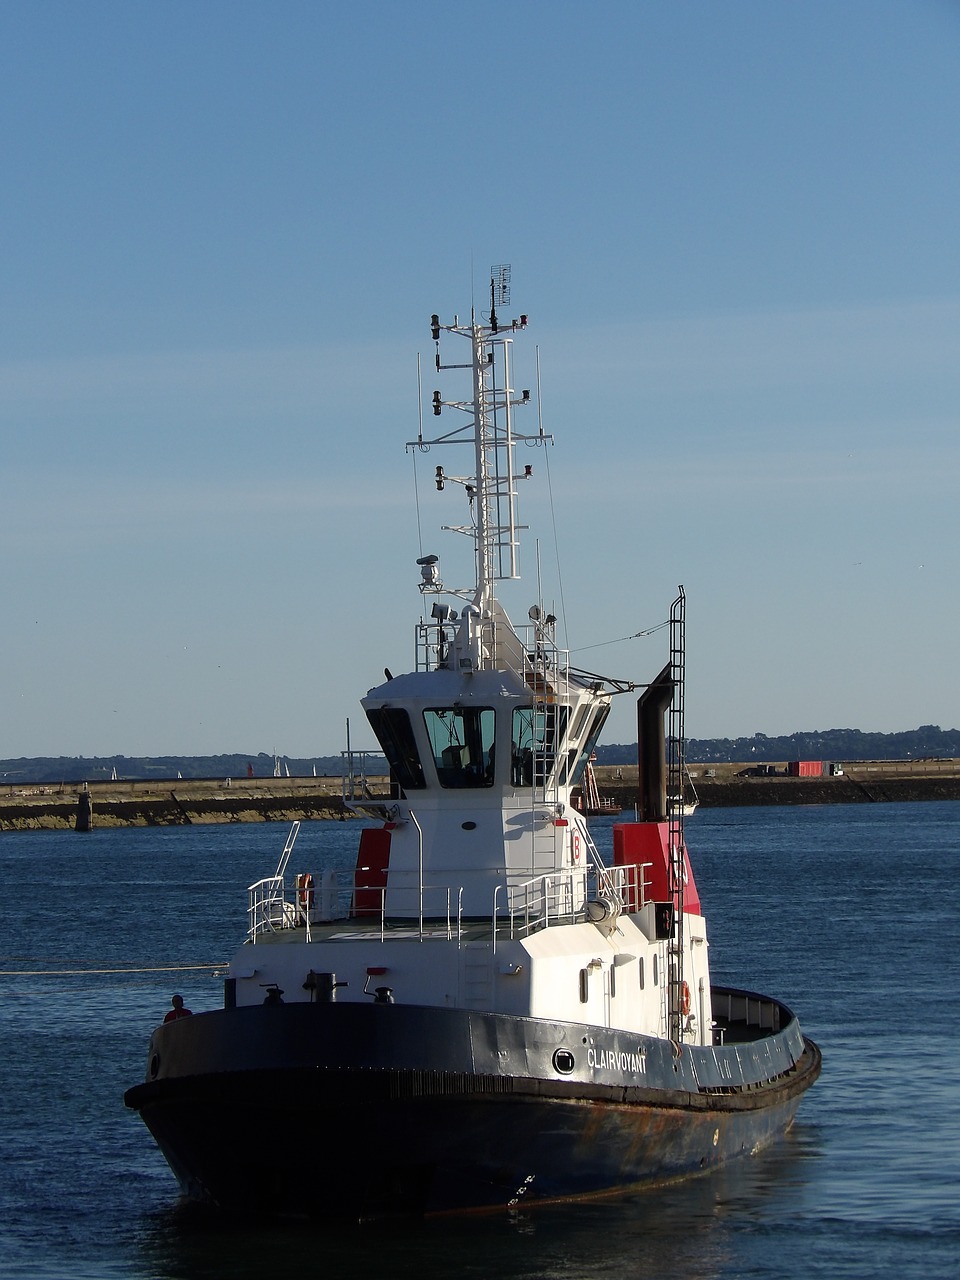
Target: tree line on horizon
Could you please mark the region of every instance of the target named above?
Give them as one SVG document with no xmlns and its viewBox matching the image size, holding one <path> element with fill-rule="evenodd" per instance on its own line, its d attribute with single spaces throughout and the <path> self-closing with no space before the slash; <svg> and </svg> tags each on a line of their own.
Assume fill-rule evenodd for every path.
<svg viewBox="0 0 960 1280">
<path fill-rule="evenodd" d="M 342 776 L 342 755 L 299 758 L 261 752 L 254 754 L 236 753 L 202 756 L 177 755 L 154 757 L 38 757 L 0 760 L 0 781 L 15 785 L 91 782 L 111 779 L 156 780 L 259 777 L 282 776 Z M 960 730 L 924 725 L 915 730 L 893 733 L 868 733 L 848 728 L 770 736 L 760 733 L 748 737 L 686 740 L 685 757 L 691 763 L 769 763 L 803 759 L 842 762 L 865 760 L 899 760 L 960 757 Z M 630 765 L 637 761 L 637 743 L 600 745 L 595 754 L 598 765 Z M 363 766 L 369 774 L 386 773 L 383 756 L 368 755 Z"/>
<path fill-rule="evenodd" d="M 711 739 L 686 739 L 685 750 L 686 761 L 701 763 L 770 763 L 794 760 L 816 760 L 842 762 L 869 760 L 914 760 L 935 757 L 960 758 L 960 729 L 944 730 L 935 725 L 924 725 L 915 730 L 892 733 L 866 732 L 853 729 L 836 729 L 771 736 L 759 733 L 747 737 Z M 628 745 L 613 744 L 597 748 L 597 763 L 603 765 L 620 765 L 637 761 L 636 743 Z"/>
</svg>

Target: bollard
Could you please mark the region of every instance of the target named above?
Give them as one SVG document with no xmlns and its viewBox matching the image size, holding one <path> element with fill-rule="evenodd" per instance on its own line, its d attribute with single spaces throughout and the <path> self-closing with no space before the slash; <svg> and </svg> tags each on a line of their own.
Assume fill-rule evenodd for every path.
<svg viewBox="0 0 960 1280">
<path fill-rule="evenodd" d="M 79 832 L 86 832 L 91 830 L 93 826 L 93 810 L 92 799 L 85 783 L 79 794 L 75 824 L 75 830 Z"/>
</svg>

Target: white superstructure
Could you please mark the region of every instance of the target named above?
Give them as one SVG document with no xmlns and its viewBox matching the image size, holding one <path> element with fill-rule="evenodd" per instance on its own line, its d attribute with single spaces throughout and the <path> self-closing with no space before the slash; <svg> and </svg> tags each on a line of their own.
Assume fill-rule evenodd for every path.
<svg viewBox="0 0 960 1280">
<path fill-rule="evenodd" d="M 250 888 L 249 939 L 231 966 L 237 1005 L 283 1000 L 390 1001 L 426 1007 L 486 1010 L 524 1017 L 591 1024 L 687 1043 L 712 1044 L 706 932 L 683 849 L 682 820 L 665 814 L 619 835 L 614 866 L 603 866 L 583 816 L 570 804 L 615 695 L 632 686 L 575 670 L 556 638 L 556 619 L 537 601 L 522 626 L 513 625 L 496 596 L 497 582 L 519 577 L 518 486 L 532 477 L 532 467 L 516 463 L 517 445 L 547 445 L 542 429 L 524 435 L 515 421 L 532 396 L 512 387 L 512 346 L 528 317 L 503 324 L 496 314 L 508 299 L 503 267 L 492 272 L 490 315 L 446 324 L 432 317 L 437 373 L 462 369 L 470 378 L 470 392 L 463 401 L 431 396 L 433 415 L 454 424 L 427 439 L 422 430 L 408 448 L 445 457 L 447 448 L 462 444 L 473 461 L 468 475 L 435 466 L 436 489 L 459 489 L 467 507 L 465 519 L 445 527 L 474 541 L 476 582 L 446 588 L 437 555 L 421 557 L 419 590 L 429 609 L 417 629 L 415 667 L 369 690 L 361 705 L 391 767 L 391 795 L 351 794 L 353 807 L 382 819 L 382 828 L 363 832 L 356 873 L 286 876 L 292 842 L 276 875 Z M 466 361 L 447 364 L 441 354 L 441 336 L 462 340 Z"/>
</svg>

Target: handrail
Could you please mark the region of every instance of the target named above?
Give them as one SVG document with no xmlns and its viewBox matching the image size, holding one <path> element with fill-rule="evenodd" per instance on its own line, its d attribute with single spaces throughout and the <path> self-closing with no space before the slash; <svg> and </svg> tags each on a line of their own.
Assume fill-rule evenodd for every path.
<svg viewBox="0 0 960 1280">
<path fill-rule="evenodd" d="M 520 938 L 559 922 L 575 923 L 589 918 L 586 905 L 594 898 L 602 898 L 616 914 L 639 911 L 647 901 L 649 863 L 607 867 L 597 858 L 588 858 L 582 866 L 541 874 L 519 882 L 499 880 L 492 886 L 489 925 L 494 952 L 498 937 Z M 248 887 L 248 938 L 254 942 L 259 936 L 291 929 L 303 929 L 307 942 L 313 939 L 313 925 L 351 919 L 376 918 L 381 942 L 388 936 L 387 889 L 357 884 L 356 870 L 328 870 L 321 879 L 315 905 L 298 901 L 296 884 L 290 886 L 289 897 L 283 876 L 269 876 Z M 465 934 L 464 885 L 453 882 L 424 883 L 419 868 L 405 873 L 391 872 L 392 928 L 402 925 L 415 929 L 420 940 L 435 936 L 438 930 L 462 946 Z M 375 894 L 379 895 L 360 911 L 354 911 L 355 894 L 359 888 L 368 900 Z"/>
<path fill-rule="evenodd" d="M 252 938 L 262 932 L 276 932 L 286 924 L 290 904 L 286 903 L 284 880 L 282 876 L 271 876 L 263 879 L 248 887 L 248 936 Z"/>
<path fill-rule="evenodd" d="M 424 851 L 423 830 L 412 808 L 409 811 L 409 815 L 417 830 L 418 836 L 418 860 L 419 898 L 419 928 L 422 939 L 423 925 L 423 879 Z M 449 896 L 448 898 L 448 914 L 449 912 Z"/>
</svg>

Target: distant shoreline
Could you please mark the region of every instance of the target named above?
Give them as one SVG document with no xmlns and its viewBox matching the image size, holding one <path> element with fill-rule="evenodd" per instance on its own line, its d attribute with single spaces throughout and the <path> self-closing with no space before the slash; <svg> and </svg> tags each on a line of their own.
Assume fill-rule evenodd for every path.
<svg viewBox="0 0 960 1280">
<path fill-rule="evenodd" d="M 0 830 L 73 830 L 84 789 L 92 803 L 92 828 L 270 822 L 323 819 L 346 820 L 355 816 L 343 805 L 340 777 L 246 778 L 231 779 L 198 779 L 97 781 L 89 783 L 0 785 Z M 960 800 L 960 759 L 910 762 L 859 762 L 846 765 L 841 776 L 807 778 L 742 776 L 746 765 L 690 766 L 691 780 L 702 808 L 771 805 L 838 804 Z M 622 807 L 625 821 L 629 821 L 638 801 L 637 787 L 628 770 L 607 766 L 596 769 L 599 790 Z M 370 778 L 376 793 L 386 793 L 387 778 Z"/>
<path fill-rule="evenodd" d="M 817 777 L 786 777 L 787 762 L 766 766 L 776 771 L 772 776 L 752 776 L 752 767 L 743 763 L 702 765 L 689 763 L 688 800 L 694 790 L 698 801 L 703 808 L 930 801 L 935 800 L 960 800 L 960 759 L 937 759 L 918 761 L 858 761 L 844 764 L 842 773 Z M 596 769 L 598 785 L 602 794 L 611 796 L 626 809 L 637 804 L 637 789 L 633 783 L 616 777 L 622 771 L 608 767 Z"/>
</svg>

